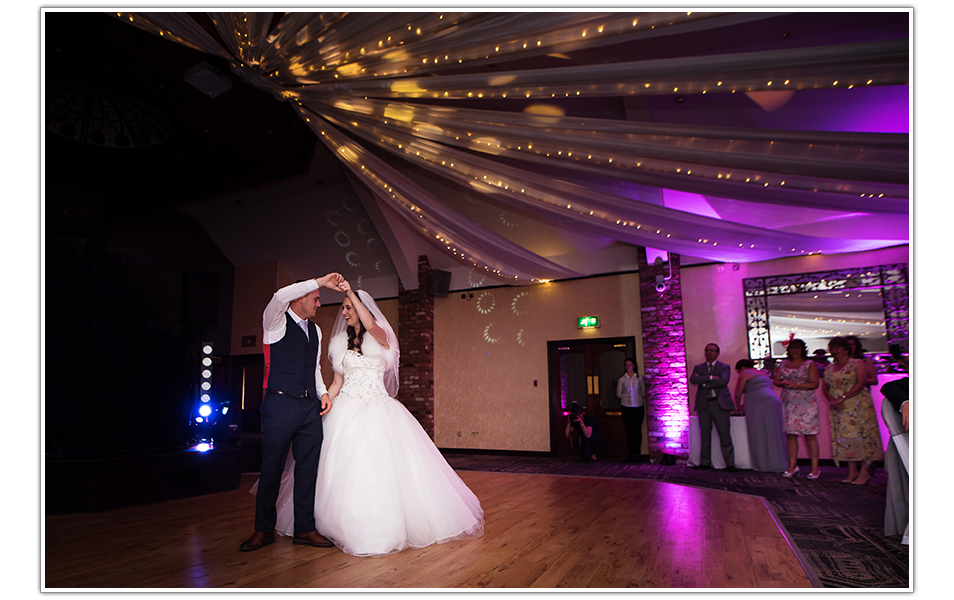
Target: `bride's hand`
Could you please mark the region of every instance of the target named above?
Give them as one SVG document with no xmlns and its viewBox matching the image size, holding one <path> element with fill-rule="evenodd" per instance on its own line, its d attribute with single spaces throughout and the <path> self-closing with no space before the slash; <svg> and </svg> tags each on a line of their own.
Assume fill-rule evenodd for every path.
<svg viewBox="0 0 954 600">
<path fill-rule="evenodd" d="M 315 280 L 319 287 L 327 287 L 337 291 L 341 291 L 340 284 L 344 279 L 340 274 L 332 272 Z"/>
<path fill-rule="evenodd" d="M 343 280 L 339 283 L 340 291 L 341 291 L 347 295 L 351 293 L 352 289 L 349 282 L 347 280 Z"/>
</svg>

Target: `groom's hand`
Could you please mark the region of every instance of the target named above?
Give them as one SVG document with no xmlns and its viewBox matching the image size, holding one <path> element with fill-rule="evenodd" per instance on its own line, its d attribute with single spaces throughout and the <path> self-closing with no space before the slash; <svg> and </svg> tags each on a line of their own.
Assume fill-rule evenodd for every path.
<svg viewBox="0 0 954 600">
<path fill-rule="evenodd" d="M 321 398 L 321 405 L 322 411 L 321 409 L 320 415 L 322 416 L 326 414 L 331 410 L 332 406 L 332 402 L 330 398 L 327 394 L 323 394 Z"/>
<path fill-rule="evenodd" d="M 344 281 L 343 276 L 338 273 L 333 272 L 315 280 L 320 287 L 326 287 L 341 292 L 340 283 Z"/>
</svg>

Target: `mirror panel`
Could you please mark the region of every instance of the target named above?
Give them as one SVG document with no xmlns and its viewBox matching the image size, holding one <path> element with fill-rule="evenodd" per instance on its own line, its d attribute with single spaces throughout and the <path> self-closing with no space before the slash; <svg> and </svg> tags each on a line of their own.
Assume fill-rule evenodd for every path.
<svg viewBox="0 0 954 600">
<path fill-rule="evenodd" d="M 833 337 L 853 335 L 860 338 L 866 353 L 889 353 L 884 316 L 883 299 L 880 288 L 800 293 L 770 296 L 768 300 L 768 320 L 770 327 L 771 356 L 784 359 L 787 348 L 781 343 L 790 339 L 791 334 L 806 342 L 810 354 L 817 349 L 827 350 L 828 341 Z"/>
<path fill-rule="evenodd" d="M 810 352 L 819 347 L 827 348 L 827 340 L 836 335 L 856 335 L 861 338 L 868 354 L 876 356 L 875 365 L 886 370 L 906 369 L 906 360 L 901 357 L 908 352 L 909 331 L 907 263 L 757 278 L 743 279 L 750 357 L 758 361 L 768 356 L 784 356 L 780 347 L 793 331 L 808 343 Z M 813 343 L 803 335 L 818 341 Z"/>
</svg>

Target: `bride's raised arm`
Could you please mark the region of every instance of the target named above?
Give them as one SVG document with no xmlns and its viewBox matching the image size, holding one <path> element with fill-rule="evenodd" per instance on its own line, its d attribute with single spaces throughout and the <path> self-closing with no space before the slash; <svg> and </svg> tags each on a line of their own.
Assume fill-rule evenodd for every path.
<svg viewBox="0 0 954 600">
<path fill-rule="evenodd" d="M 349 282 L 345 281 L 339 284 L 341 288 L 351 300 L 357 314 L 362 325 L 366 332 L 373 336 L 385 350 L 390 348 L 386 331 L 378 326 L 374 318 L 358 297 L 356 292 L 352 289 Z"/>
</svg>

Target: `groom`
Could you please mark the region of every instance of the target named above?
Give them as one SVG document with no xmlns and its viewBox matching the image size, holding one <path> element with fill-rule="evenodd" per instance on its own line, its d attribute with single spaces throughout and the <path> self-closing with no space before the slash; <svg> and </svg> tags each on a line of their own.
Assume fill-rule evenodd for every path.
<svg viewBox="0 0 954 600">
<path fill-rule="evenodd" d="M 262 426 L 262 467 L 256 496 L 255 533 L 239 547 L 241 552 L 257 550 L 275 541 L 276 505 L 283 469 L 290 445 L 295 460 L 294 483 L 294 543 L 318 547 L 332 547 L 332 543 L 316 531 L 314 512 L 318 459 L 323 436 L 321 417 L 331 409 L 331 402 L 321 376 L 319 360 L 322 333 L 310 319 L 314 317 L 320 304 L 320 286 L 340 291 L 339 285 L 344 279 L 339 273 L 330 273 L 322 277 L 292 284 L 276 291 L 263 313 L 265 369 L 265 395 L 261 404 Z"/>
</svg>

